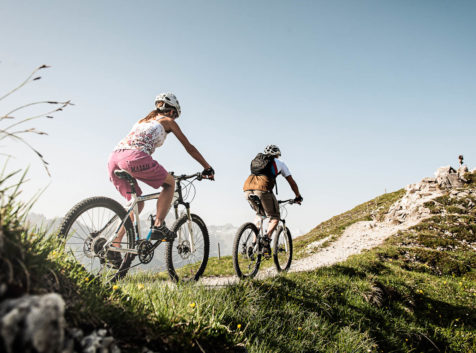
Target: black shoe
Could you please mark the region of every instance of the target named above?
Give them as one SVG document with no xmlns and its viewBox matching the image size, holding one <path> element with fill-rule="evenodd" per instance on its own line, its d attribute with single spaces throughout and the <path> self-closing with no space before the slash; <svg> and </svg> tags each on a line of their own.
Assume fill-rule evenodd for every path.
<svg viewBox="0 0 476 353">
<path fill-rule="evenodd" d="M 103 260 L 102 258 L 101 263 L 104 264 L 105 264 L 113 268 L 118 269 L 122 263 L 122 258 L 120 253 L 116 251 L 108 251 L 107 253 L 106 260 Z"/>
<path fill-rule="evenodd" d="M 176 234 L 166 227 L 165 223 L 162 224 L 162 225 L 158 227 L 154 226 L 151 229 L 151 240 L 164 241 L 172 241 L 176 238 Z"/>
<path fill-rule="evenodd" d="M 271 256 L 271 247 L 270 242 L 271 244 L 271 238 L 270 240 L 267 236 L 261 239 L 262 252 L 265 257 L 265 258 L 269 259 Z"/>
</svg>

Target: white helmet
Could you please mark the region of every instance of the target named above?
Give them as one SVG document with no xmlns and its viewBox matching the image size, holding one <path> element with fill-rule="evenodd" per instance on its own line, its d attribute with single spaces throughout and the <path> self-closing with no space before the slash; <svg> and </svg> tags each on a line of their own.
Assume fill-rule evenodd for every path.
<svg viewBox="0 0 476 353">
<path fill-rule="evenodd" d="M 277 157 L 281 156 L 281 153 L 279 147 L 275 145 L 267 145 L 264 150 L 264 154 L 273 156 L 277 156 Z"/>
<path fill-rule="evenodd" d="M 181 113 L 181 110 L 180 105 L 175 95 L 169 92 L 165 93 L 162 93 L 158 95 L 155 99 L 155 103 L 153 104 L 157 105 L 158 102 L 163 102 L 175 108 L 177 112 L 177 117 L 179 117 Z"/>
</svg>

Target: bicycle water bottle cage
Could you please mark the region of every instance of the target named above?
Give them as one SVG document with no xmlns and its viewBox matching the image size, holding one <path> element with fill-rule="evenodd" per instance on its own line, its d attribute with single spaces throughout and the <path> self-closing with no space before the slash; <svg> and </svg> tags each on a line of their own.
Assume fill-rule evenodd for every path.
<svg viewBox="0 0 476 353">
<path fill-rule="evenodd" d="M 120 170 L 115 170 L 114 173 L 118 178 L 123 179 L 124 179 L 129 182 L 129 183 L 131 187 L 131 192 L 128 192 L 134 194 L 136 193 L 135 186 L 136 181 L 127 171 L 118 169 Z"/>
</svg>

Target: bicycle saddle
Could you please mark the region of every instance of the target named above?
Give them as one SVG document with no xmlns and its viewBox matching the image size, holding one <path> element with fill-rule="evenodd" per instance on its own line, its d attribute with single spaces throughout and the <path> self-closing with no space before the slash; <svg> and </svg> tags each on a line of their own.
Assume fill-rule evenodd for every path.
<svg viewBox="0 0 476 353">
<path fill-rule="evenodd" d="M 118 169 L 119 170 L 115 170 L 114 173 L 117 177 L 121 179 L 125 179 L 131 183 L 134 183 L 135 181 L 135 180 L 127 171 Z"/>
</svg>

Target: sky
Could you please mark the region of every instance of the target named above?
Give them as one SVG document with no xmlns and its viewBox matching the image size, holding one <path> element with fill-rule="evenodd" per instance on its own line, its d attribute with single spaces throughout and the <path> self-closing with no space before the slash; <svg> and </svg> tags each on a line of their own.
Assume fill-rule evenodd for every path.
<svg viewBox="0 0 476 353">
<path fill-rule="evenodd" d="M 73 205 L 86 197 L 104 195 L 123 201 L 108 179 L 106 165 L 108 157 L 118 141 L 126 135 L 134 123 L 152 110 L 155 96 L 161 92 L 174 92 L 182 105 L 182 115 L 176 122 L 216 171 L 216 181 L 197 182 L 192 209 L 209 224 L 220 225 L 230 223 L 236 226 L 252 219 L 253 213 L 243 196 L 242 185 L 249 173 L 250 160 L 268 144 L 278 144 L 304 199 L 303 205 L 289 207 L 287 221 L 297 233 L 305 233 L 322 221 L 386 192 L 394 191 L 432 175 L 439 166 L 450 165 L 457 166 L 459 153 L 471 169 L 476 165 L 476 64 L 476 3 L 472 1 L 276 1 L 87 1 L 21 1 L 1 0 L 0 5 L 0 96 L 20 83 L 36 67 L 46 63 L 52 67 L 40 72 L 42 79 L 31 83 L 0 102 L 0 115 L 20 105 L 39 100 L 71 100 L 75 105 L 57 113 L 54 118 L 33 121 L 26 125 L 48 132 L 48 136 L 25 135 L 29 143 L 39 150 L 50 164 L 51 178 L 46 174 L 39 160 L 21 143 L 5 139 L 0 142 L 0 153 L 13 155 L 7 166 L 8 170 L 30 167 L 22 198 L 28 199 L 41 189 L 42 194 L 32 210 L 51 218 L 63 216 Z M 169 135 L 164 145 L 153 155 L 166 169 L 181 173 L 194 173 L 203 169 L 191 158 L 173 135 Z M 279 199 L 295 197 L 285 179 L 278 180 Z M 18 118 L 30 116 L 36 110 L 25 110 Z"/>
</svg>

